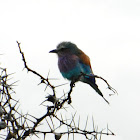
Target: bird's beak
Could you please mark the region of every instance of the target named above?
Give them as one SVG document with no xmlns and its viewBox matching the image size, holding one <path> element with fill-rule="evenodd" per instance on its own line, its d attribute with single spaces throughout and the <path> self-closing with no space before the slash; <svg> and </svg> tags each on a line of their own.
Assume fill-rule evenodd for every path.
<svg viewBox="0 0 140 140">
<path fill-rule="evenodd" d="M 55 48 L 54 50 L 52 50 L 48 53 L 57 53 L 58 52 Z"/>
</svg>

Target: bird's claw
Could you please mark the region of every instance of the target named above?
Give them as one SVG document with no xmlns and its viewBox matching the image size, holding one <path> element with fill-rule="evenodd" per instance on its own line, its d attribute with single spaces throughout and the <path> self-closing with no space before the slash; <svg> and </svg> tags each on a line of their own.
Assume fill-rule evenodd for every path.
<svg viewBox="0 0 140 140">
<path fill-rule="evenodd" d="M 71 82 L 70 85 L 71 88 L 75 87 L 75 82 Z"/>
</svg>

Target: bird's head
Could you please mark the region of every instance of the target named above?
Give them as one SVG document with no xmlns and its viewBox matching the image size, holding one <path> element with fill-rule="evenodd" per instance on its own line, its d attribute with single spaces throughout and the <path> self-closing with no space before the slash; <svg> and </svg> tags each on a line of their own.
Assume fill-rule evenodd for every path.
<svg viewBox="0 0 140 140">
<path fill-rule="evenodd" d="M 70 54 L 74 54 L 79 51 L 78 47 L 74 44 L 70 42 L 62 42 L 59 44 L 58 45 L 56 49 L 50 51 L 49 53 L 56 53 L 59 55 L 57 56 L 62 56 L 68 53 Z"/>
</svg>

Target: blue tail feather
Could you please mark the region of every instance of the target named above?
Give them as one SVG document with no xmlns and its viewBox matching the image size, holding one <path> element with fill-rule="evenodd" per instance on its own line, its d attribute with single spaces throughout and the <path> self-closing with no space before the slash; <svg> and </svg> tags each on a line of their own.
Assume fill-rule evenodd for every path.
<svg viewBox="0 0 140 140">
<path fill-rule="evenodd" d="M 85 78 L 84 82 L 88 84 L 101 96 L 102 96 L 103 99 L 109 104 L 109 103 L 104 97 L 102 93 L 99 89 L 97 84 L 96 83 L 95 78 L 91 76 L 85 76 Z"/>
</svg>

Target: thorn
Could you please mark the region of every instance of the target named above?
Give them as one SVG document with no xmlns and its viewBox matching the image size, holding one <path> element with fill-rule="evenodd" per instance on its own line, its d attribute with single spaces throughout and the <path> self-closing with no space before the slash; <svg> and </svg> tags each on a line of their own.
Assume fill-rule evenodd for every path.
<svg viewBox="0 0 140 140">
<path fill-rule="evenodd" d="M 78 124 L 78 128 L 79 128 L 80 122 L 80 116 L 79 114 Z"/>
<path fill-rule="evenodd" d="M 105 101 L 110 105 L 110 103 L 102 96 Z"/>
<path fill-rule="evenodd" d="M 84 130 L 86 130 L 87 125 L 88 121 L 88 115 L 87 118 L 85 128 Z"/>
</svg>

